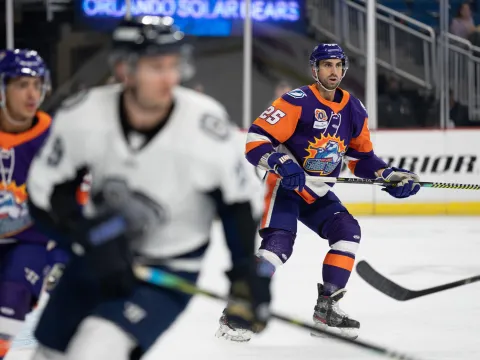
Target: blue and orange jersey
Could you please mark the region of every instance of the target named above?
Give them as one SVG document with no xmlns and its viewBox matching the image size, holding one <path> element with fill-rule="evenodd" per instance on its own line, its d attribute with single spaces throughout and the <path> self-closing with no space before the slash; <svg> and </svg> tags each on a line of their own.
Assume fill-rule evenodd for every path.
<svg viewBox="0 0 480 360">
<path fill-rule="evenodd" d="M 247 135 L 246 156 L 249 161 L 256 166 L 264 154 L 275 150 L 288 153 L 300 164 L 309 176 L 327 176 L 336 177 L 340 174 L 342 159 L 347 160 L 349 168 L 356 176 L 364 178 L 376 178 L 375 171 L 387 167 L 386 163 L 374 154 L 368 126 L 368 114 L 362 103 L 348 92 L 337 87 L 333 101 L 328 101 L 321 96 L 315 84 L 313 84 L 290 91 L 274 101 L 252 124 Z"/>
<path fill-rule="evenodd" d="M 47 114 L 38 110 L 36 117 L 36 121 L 32 127 L 28 130 L 20 133 L 12 133 L 0 132 L 0 239 L 11 238 L 20 241 L 42 243 L 46 243 L 49 239 L 35 228 L 27 206 L 28 196 L 26 186 L 27 178 L 32 160 L 40 150 L 49 134 L 52 118 Z M 85 191 L 79 189 L 77 195 L 77 199 L 81 202 L 86 201 Z"/>
</svg>

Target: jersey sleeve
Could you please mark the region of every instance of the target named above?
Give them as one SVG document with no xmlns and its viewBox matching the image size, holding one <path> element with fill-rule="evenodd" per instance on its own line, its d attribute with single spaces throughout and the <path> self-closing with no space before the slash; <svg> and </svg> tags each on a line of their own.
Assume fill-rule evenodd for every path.
<svg viewBox="0 0 480 360">
<path fill-rule="evenodd" d="M 216 200 L 217 212 L 222 222 L 227 245 L 230 251 L 232 263 L 234 266 L 242 263 L 254 255 L 257 229 L 263 210 L 263 187 L 261 181 L 255 172 L 256 169 L 249 164 L 245 159 L 242 149 L 244 142 L 245 135 L 243 134 L 239 137 L 238 130 L 232 138 L 233 142 L 230 148 L 231 152 L 224 160 L 223 165 L 219 171 L 219 190 Z"/>
<path fill-rule="evenodd" d="M 257 229 L 263 210 L 263 187 L 261 181 L 255 172 L 255 168 L 249 165 L 244 156 L 243 148 L 245 143 L 245 134 L 232 124 L 228 132 L 228 137 L 214 143 L 207 141 L 201 145 L 202 149 L 208 152 L 207 159 L 215 159 L 203 165 L 194 172 L 196 181 L 202 192 L 206 193 L 213 201 L 218 216 L 222 223 L 225 236 L 225 240 L 230 252 L 233 265 L 242 263 L 254 255 Z"/>
<path fill-rule="evenodd" d="M 374 179 L 378 176 L 375 174 L 377 170 L 388 167 L 386 163 L 378 157 L 374 153 L 368 126 L 368 116 L 366 111 L 354 115 L 354 133 L 345 156 L 349 168 L 354 175 L 358 177 L 370 179 Z"/>
<path fill-rule="evenodd" d="M 67 184 L 71 184 L 71 194 L 72 203 L 76 208 L 79 204 L 76 198 L 76 191 L 82 180 L 86 163 L 85 159 L 86 149 L 86 137 L 81 134 L 75 127 L 69 126 L 75 124 L 76 119 L 70 117 L 62 112 L 59 112 L 56 118 L 53 122 L 50 135 L 41 150 L 31 164 L 27 185 L 29 192 L 30 203 L 39 210 L 47 213 L 61 215 L 65 215 L 65 208 L 60 208 L 54 198 L 60 189 L 70 188 Z"/>
<path fill-rule="evenodd" d="M 258 166 L 260 160 L 263 155 L 274 150 L 278 145 L 287 141 L 293 134 L 295 130 L 302 111 L 301 106 L 291 104 L 283 98 L 279 98 L 258 117 L 250 127 L 247 136 L 245 152 L 247 160 L 253 165 Z"/>
</svg>

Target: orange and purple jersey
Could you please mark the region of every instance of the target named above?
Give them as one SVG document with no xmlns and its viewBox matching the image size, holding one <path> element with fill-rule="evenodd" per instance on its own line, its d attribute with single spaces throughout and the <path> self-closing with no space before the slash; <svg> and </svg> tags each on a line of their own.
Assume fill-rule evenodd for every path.
<svg viewBox="0 0 480 360">
<path fill-rule="evenodd" d="M 335 93 L 334 101 L 328 101 L 321 96 L 315 84 L 290 91 L 273 102 L 271 106 L 258 117 L 251 126 L 247 135 L 246 154 L 248 161 L 257 166 L 262 156 L 267 153 L 273 151 L 285 152 L 292 156 L 303 168 L 308 175 L 338 177 L 341 170 L 342 159 L 347 160 L 349 168 L 356 176 L 364 178 L 376 178 L 375 172 L 382 168 L 386 168 L 387 164 L 374 154 L 368 126 L 368 116 L 365 108 L 359 100 L 344 90 L 338 88 Z"/>
<path fill-rule="evenodd" d="M 40 111 L 36 115 L 36 121 L 30 129 L 19 134 L 0 132 L 0 239 L 12 238 L 18 241 L 42 243 L 46 243 L 49 239 L 34 227 L 27 205 L 28 196 L 26 186 L 27 178 L 31 162 L 40 150 L 49 134 L 52 121 L 49 115 Z M 88 201 L 88 180 L 86 176 L 83 185 L 77 190 L 76 199 L 82 205 Z"/>
<path fill-rule="evenodd" d="M 27 204 L 28 197 L 26 187 L 27 177 L 32 160 L 43 144 L 48 135 L 51 123 L 50 116 L 42 112 L 37 112 L 36 117 L 36 123 L 28 130 L 18 134 L 12 133 L 0 132 L 0 239 L 11 238 L 21 241 L 36 242 L 48 242 L 47 238 L 33 227 Z"/>
</svg>

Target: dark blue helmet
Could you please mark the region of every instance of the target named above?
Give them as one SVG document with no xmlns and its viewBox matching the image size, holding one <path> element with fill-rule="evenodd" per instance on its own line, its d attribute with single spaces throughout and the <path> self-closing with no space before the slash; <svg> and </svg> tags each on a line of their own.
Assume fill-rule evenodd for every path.
<svg viewBox="0 0 480 360">
<path fill-rule="evenodd" d="M 16 49 L 14 50 L 5 50 L 0 52 L 0 75 L 6 78 L 11 78 L 23 76 L 28 76 L 45 78 L 49 72 L 43 60 L 36 51 L 25 49 Z"/>
<path fill-rule="evenodd" d="M 36 51 L 27 49 L 16 49 L 14 50 L 4 50 L 0 51 L 0 90 L 2 97 L 0 104 L 1 107 L 5 106 L 5 90 L 9 79 L 26 76 L 29 77 L 40 77 L 43 81 L 43 85 L 41 101 L 43 101 L 46 92 L 50 90 L 50 78 L 49 71 L 43 59 L 38 54 Z"/>
<path fill-rule="evenodd" d="M 330 59 L 341 59 L 343 64 L 343 77 L 348 69 L 348 58 L 342 48 L 337 44 L 330 44 L 322 43 L 315 47 L 312 52 L 310 56 L 310 66 L 317 68 L 320 61 Z"/>
</svg>

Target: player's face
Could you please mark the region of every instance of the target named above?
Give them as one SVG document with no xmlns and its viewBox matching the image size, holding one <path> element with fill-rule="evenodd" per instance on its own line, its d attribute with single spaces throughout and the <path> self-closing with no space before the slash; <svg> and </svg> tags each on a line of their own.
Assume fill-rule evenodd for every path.
<svg viewBox="0 0 480 360">
<path fill-rule="evenodd" d="M 136 83 L 137 99 L 141 105 L 147 108 L 156 108 L 169 106 L 173 100 L 173 95 L 172 91 L 175 86 L 179 84 L 181 76 L 180 66 L 181 62 L 180 55 L 174 54 L 169 55 L 165 55 L 141 58 L 138 63 L 136 71 Z"/>
<path fill-rule="evenodd" d="M 321 60 L 318 67 L 318 78 L 321 83 L 326 89 L 330 90 L 334 90 L 340 83 L 342 79 L 343 67 L 342 60 L 338 59 L 330 59 L 328 60 Z"/>
<path fill-rule="evenodd" d="M 25 121 L 34 117 L 38 107 L 42 94 L 42 81 L 40 78 L 30 77 L 18 77 L 10 80 L 6 88 L 6 103 L 9 114 L 14 119 L 18 121 Z"/>
</svg>

